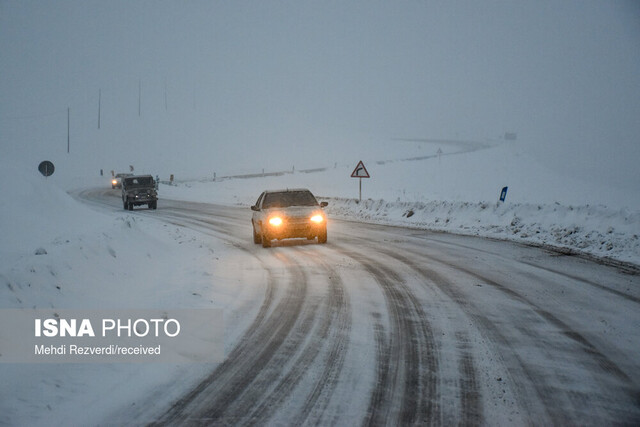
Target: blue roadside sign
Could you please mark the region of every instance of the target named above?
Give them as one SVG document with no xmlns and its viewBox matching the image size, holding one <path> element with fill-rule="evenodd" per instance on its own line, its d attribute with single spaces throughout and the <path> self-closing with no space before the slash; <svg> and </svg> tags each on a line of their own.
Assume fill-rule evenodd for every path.
<svg viewBox="0 0 640 427">
<path fill-rule="evenodd" d="M 503 202 L 505 201 L 508 188 L 507 186 L 506 186 L 502 188 L 500 196 L 500 201 Z"/>
</svg>

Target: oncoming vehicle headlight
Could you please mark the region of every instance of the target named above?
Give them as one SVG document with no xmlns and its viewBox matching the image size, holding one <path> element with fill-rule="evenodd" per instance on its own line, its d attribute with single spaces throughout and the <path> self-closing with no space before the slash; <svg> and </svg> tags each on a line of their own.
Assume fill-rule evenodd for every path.
<svg viewBox="0 0 640 427">
<path fill-rule="evenodd" d="M 319 214 L 315 214 L 309 219 L 313 222 L 318 224 L 323 222 L 324 221 L 324 217 L 323 216 Z"/>
<path fill-rule="evenodd" d="M 117 180 L 113 179 L 115 180 L 112 180 L 112 184 L 115 185 L 117 184 Z"/>
<path fill-rule="evenodd" d="M 278 217 L 273 217 L 269 219 L 269 224 L 276 227 L 282 225 L 283 221 L 282 222 L 282 218 Z"/>
</svg>

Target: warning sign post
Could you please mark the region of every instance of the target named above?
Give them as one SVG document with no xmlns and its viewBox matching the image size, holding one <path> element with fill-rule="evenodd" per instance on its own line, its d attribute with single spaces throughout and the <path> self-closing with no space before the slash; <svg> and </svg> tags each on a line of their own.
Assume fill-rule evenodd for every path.
<svg viewBox="0 0 640 427">
<path fill-rule="evenodd" d="M 359 161 L 359 162 L 354 170 L 351 175 L 352 178 L 359 178 L 359 201 L 363 200 L 362 199 L 362 178 L 370 178 L 370 176 L 364 165 L 362 161 Z"/>
</svg>

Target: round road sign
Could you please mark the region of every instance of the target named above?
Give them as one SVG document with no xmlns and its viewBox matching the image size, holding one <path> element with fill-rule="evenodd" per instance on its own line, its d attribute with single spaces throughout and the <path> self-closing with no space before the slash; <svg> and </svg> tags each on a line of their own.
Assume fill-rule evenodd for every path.
<svg viewBox="0 0 640 427">
<path fill-rule="evenodd" d="M 38 169 L 45 177 L 47 177 L 53 174 L 55 169 L 53 163 L 50 161 L 44 161 L 39 164 Z"/>
</svg>

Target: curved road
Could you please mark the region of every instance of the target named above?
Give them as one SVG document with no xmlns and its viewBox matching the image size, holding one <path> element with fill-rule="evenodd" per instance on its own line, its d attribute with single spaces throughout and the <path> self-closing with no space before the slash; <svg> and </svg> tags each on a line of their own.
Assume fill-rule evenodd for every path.
<svg viewBox="0 0 640 427">
<path fill-rule="evenodd" d="M 640 425 L 640 276 L 634 272 L 507 242 L 351 222 L 331 221 L 326 246 L 299 240 L 281 241 L 268 250 L 251 242 L 250 209 L 161 199 L 157 211 L 139 209 L 130 214 L 151 216 L 231 242 L 241 255 L 264 268 L 265 296 L 255 318 L 223 362 L 196 387 L 163 412 L 144 416 L 138 422 L 163 424 L 388 425 L 516 424 L 557 425 Z M 111 190 L 87 190 L 75 196 L 106 210 L 123 212 L 118 193 Z"/>
</svg>

